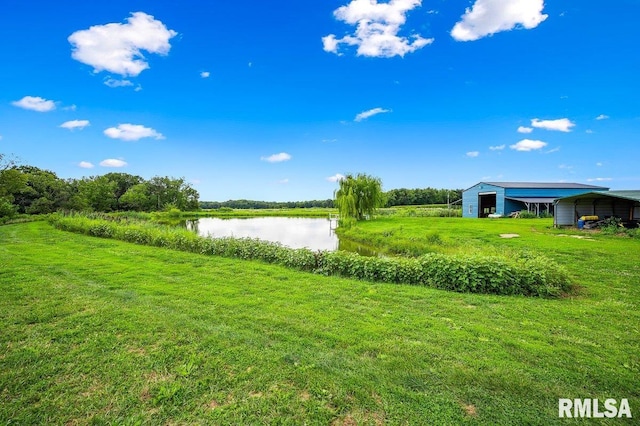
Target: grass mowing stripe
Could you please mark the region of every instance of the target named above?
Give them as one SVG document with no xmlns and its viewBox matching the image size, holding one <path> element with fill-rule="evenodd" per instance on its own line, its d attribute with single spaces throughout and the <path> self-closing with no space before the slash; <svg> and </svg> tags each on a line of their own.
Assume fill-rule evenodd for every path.
<svg viewBox="0 0 640 426">
<path fill-rule="evenodd" d="M 371 283 L 299 273 L 274 265 L 197 255 L 60 232 L 41 222 L 0 227 L 0 321 L 0 421 L 22 424 L 252 423 L 311 424 L 394 424 L 411 423 L 547 424 L 557 418 L 557 400 L 561 397 L 629 397 L 633 408 L 638 406 L 638 315 L 638 269 L 618 265 L 625 274 L 614 284 L 625 292 L 599 297 L 610 284 L 586 280 L 582 283 L 590 290 L 580 297 L 552 300 L 450 293 L 426 288 Z"/>
</svg>

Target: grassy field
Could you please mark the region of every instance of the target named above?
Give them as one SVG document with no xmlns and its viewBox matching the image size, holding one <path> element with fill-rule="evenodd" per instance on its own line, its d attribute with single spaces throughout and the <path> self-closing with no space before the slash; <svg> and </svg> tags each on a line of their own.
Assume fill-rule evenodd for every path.
<svg viewBox="0 0 640 426">
<path fill-rule="evenodd" d="M 598 235 L 588 239 L 574 238 L 571 232 L 550 229 L 550 221 L 524 220 L 477 221 L 442 218 L 384 218 L 359 225 L 349 231 L 389 248 L 410 243 L 423 249 L 450 252 L 462 250 L 539 250 L 566 266 L 580 287 L 579 293 L 569 298 L 547 299 L 461 294 L 420 287 L 373 283 L 307 274 L 257 262 L 203 256 L 62 232 L 43 222 L 0 226 L 0 424 L 489 424 L 549 424 L 557 420 L 558 398 L 629 398 L 634 417 L 640 416 L 640 294 L 639 240 Z M 500 233 L 518 233 L 518 238 L 502 239 Z"/>
</svg>

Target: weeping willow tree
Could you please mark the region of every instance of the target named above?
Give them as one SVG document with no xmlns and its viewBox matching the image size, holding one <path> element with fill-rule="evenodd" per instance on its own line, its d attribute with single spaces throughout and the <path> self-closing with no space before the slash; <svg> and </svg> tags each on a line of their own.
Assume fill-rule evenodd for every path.
<svg viewBox="0 0 640 426">
<path fill-rule="evenodd" d="M 382 191 L 382 183 L 380 179 L 366 174 L 356 174 L 358 175 L 347 174 L 344 178 L 339 181 L 339 188 L 334 192 L 336 206 L 342 219 L 349 219 L 362 220 L 368 215 L 372 215 L 375 211 L 375 209 L 384 205 L 384 194 Z"/>
</svg>

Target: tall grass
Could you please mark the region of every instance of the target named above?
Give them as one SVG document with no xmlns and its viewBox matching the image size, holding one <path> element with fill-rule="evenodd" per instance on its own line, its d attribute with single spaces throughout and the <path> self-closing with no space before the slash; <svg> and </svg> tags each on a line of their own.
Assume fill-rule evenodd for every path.
<svg viewBox="0 0 640 426">
<path fill-rule="evenodd" d="M 50 221 L 58 229 L 104 238 L 112 238 L 139 244 L 162 247 L 195 253 L 245 259 L 253 259 L 286 266 L 294 269 L 326 275 L 336 275 L 372 281 L 426 286 L 460 292 L 549 297 L 557 297 L 571 290 L 570 278 L 563 268 L 549 259 L 533 254 L 525 254 L 509 258 L 496 256 L 427 254 L 417 258 L 380 258 L 360 256 L 356 253 L 344 252 L 312 251 L 308 249 L 291 249 L 276 243 L 247 238 L 205 238 L 183 229 L 126 220 L 108 220 L 99 217 L 76 214 L 65 216 L 59 214 L 51 216 Z"/>
<path fill-rule="evenodd" d="M 376 214 L 380 216 L 414 217 L 462 217 L 462 209 L 458 208 L 435 207 L 413 206 L 405 206 L 403 207 L 395 207 L 378 209 Z"/>
</svg>

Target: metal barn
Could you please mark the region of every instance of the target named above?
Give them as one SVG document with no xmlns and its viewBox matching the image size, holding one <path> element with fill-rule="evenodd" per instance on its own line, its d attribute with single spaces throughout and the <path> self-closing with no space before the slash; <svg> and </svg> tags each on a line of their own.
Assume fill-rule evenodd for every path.
<svg viewBox="0 0 640 426">
<path fill-rule="evenodd" d="M 601 219 L 605 219 L 611 217 L 619 217 L 625 224 L 636 225 L 640 219 L 640 190 L 618 190 L 620 191 L 590 192 L 558 199 L 555 204 L 554 226 L 575 226 L 579 218 L 583 216 L 597 216 Z"/>
<path fill-rule="evenodd" d="M 481 182 L 463 191 L 463 217 L 474 218 L 483 218 L 493 214 L 506 216 L 514 212 L 525 210 L 538 214 L 544 212 L 553 213 L 555 199 L 597 191 L 605 191 L 609 189 L 604 187 L 574 183 L 509 182 Z"/>
</svg>

